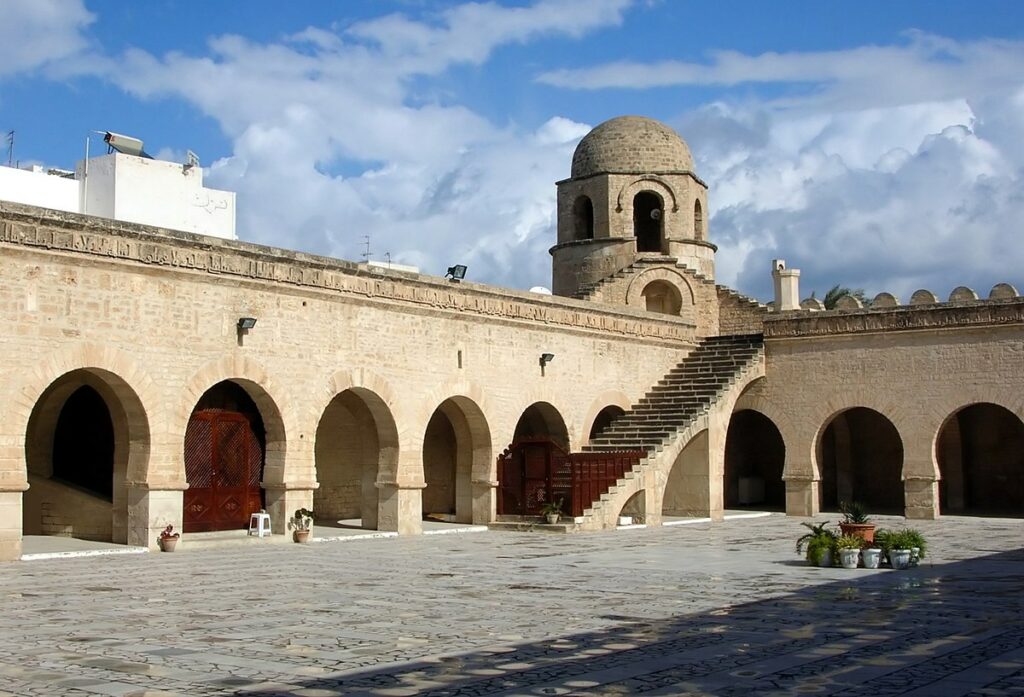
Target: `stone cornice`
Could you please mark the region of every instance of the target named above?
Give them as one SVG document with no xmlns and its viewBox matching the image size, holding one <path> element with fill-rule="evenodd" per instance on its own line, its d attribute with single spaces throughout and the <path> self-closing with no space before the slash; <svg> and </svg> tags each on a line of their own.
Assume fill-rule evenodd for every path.
<svg viewBox="0 0 1024 697">
<path fill-rule="evenodd" d="M 1024 297 L 1010 300 L 987 300 L 965 303 L 949 303 L 921 306 L 904 306 L 882 310 L 871 310 L 785 313 L 764 316 L 764 335 L 766 340 L 880 332 L 932 330 L 1024 324 Z"/>
<path fill-rule="evenodd" d="M 581 330 L 631 336 L 651 341 L 691 343 L 694 339 L 694 326 L 679 319 L 657 318 L 625 308 L 598 307 L 587 302 L 465 282 L 456 284 L 434 277 L 361 267 L 351 262 L 231 240 L 220 239 L 10 203 L 0 201 L 0 244 L 33 249 L 41 249 L 101 260 L 126 262 L 167 269 L 204 273 L 215 276 L 308 288 L 360 299 L 403 304 L 430 310 L 463 313 L 504 320 L 516 320 Z"/>
</svg>

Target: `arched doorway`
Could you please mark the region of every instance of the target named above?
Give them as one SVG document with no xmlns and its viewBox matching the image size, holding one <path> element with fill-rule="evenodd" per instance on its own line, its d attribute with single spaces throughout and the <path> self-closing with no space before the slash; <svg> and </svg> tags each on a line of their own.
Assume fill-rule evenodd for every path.
<svg viewBox="0 0 1024 697">
<path fill-rule="evenodd" d="M 633 220 L 637 251 L 662 253 L 663 205 L 661 197 L 650 191 L 641 191 L 634 197 L 633 206 Z"/>
<path fill-rule="evenodd" d="M 861 502 L 870 512 L 903 515 L 905 511 L 904 494 L 902 481 L 903 447 L 898 431 L 891 421 L 879 412 L 863 407 L 856 407 L 842 412 L 835 416 L 823 431 L 818 448 L 821 481 L 820 486 L 820 505 L 822 510 L 836 511 L 842 502 Z"/>
<path fill-rule="evenodd" d="M 785 448 L 781 434 L 772 420 L 755 410 L 745 409 L 735 412 L 731 417 L 727 433 L 724 460 L 724 503 L 727 508 L 752 507 L 761 510 L 785 510 L 785 486 L 782 478 L 785 459 Z"/>
<path fill-rule="evenodd" d="M 41 395 L 30 416 L 25 439 L 25 456 L 30 487 L 22 497 L 22 529 L 24 535 L 53 535 L 120 543 L 127 543 L 127 473 L 132 462 L 142 476 L 149 447 L 149 430 L 144 411 L 136 393 L 118 376 L 101 369 L 88 368 L 71 371 L 52 382 Z"/>
<path fill-rule="evenodd" d="M 1024 516 L 1024 425 L 1016 415 L 1003 407 L 990 403 L 978 403 L 963 408 L 948 418 L 939 433 L 936 445 L 936 455 L 941 475 L 940 486 L 940 513 L 1010 516 Z"/>
<path fill-rule="evenodd" d="M 593 205 L 591 199 L 585 195 L 581 195 L 575 201 L 573 207 L 574 241 L 594 239 L 594 214 Z"/>
<path fill-rule="evenodd" d="M 625 413 L 624 409 L 616 405 L 609 405 L 601 409 L 602 410 L 595 417 L 588 436 L 588 440 L 592 440 L 613 422 L 617 418 Z"/>
<path fill-rule="evenodd" d="M 474 467 L 484 468 L 491 459 L 490 435 L 482 411 L 470 400 L 463 397 L 448 398 L 435 410 L 428 423 L 423 441 L 423 462 L 425 487 L 423 491 L 422 508 L 424 517 L 456 522 L 473 522 L 472 474 Z"/>
<path fill-rule="evenodd" d="M 261 487 L 266 451 L 266 433 L 262 416 L 254 400 L 241 385 L 233 381 L 222 381 L 204 393 L 194 408 L 187 425 L 184 442 L 185 473 L 189 487 L 184 494 L 183 530 L 187 532 L 203 532 L 246 528 L 251 515 L 264 507 L 264 496 Z"/>
<path fill-rule="evenodd" d="M 646 311 L 675 316 L 680 316 L 682 307 L 682 299 L 679 289 L 667 281 L 663 280 L 656 280 L 645 286 L 641 294 L 644 299 Z"/>
<path fill-rule="evenodd" d="M 513 442 L 499 460 L 498 474 L 499 488 L 498 514 L 513 515 L 538 514 L 543 504 L 553 499 L 555 489 L 565 489 L 565 482 L 559 482 L 556 462 L 569 452 L 569 440 L 566 426 L 559 412 L 550 403 L 538 402 L 525 409 L 518 422 L 514 434 Z"/>
<path fill-rule="evenodd" d="M 314 508 L 319 525 L 354 525 L 375 530 L 378 526 L 378 489 L 376 484 L 382 472 L 393 473 L 397 470 L 398 447 L 397 431 L 390 409 L 380 396 L 364 388 L 351 388 L 336 395 L 325 410 L 318 425 L 315 444 L 315 464 L 319 487 L 314 493 Z"/>
</svg>

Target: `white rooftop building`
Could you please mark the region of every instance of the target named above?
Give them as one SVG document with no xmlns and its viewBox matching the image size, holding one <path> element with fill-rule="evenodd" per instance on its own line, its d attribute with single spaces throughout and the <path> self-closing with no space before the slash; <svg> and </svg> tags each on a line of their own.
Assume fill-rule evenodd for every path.
<svg viewBox="0 0 1024 697">
<path fill-rule="evenodd" d="M 32 166 L 24 169 L 0 166 L 0 200 L 154 226 L 235 240 L 235 193 L 203 187 L 203 169 L 197 164 L 183 164 L 153 159 L 143 152 L 141 141 L 109 133 L 104 139 L 114 150 L 108 154 L 79 162 L 74 172 Z M 131 147 L 123 147 L 126 140 Z"/>
</svg>

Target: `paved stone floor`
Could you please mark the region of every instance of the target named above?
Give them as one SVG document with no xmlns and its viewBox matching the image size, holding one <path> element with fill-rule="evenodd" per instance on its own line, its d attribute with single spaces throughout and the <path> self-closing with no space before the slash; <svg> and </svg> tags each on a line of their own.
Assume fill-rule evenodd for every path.
<svg viewBox="0 0 1024 697">
<path fill-rule="evenodd" d="M 930 540 L 929 555 L 918 568 L 906 571 L 807 568 L 792 550 L 801 520 L 777 516 L 709 524 L 564 536 L 497 532 L 359 541 L 0 563 L 0 694 L 25 695 L 592 695 L 749 695 L 800 694 L 885 696 L 1024 695 L 1024 520 L 950 518 L 918 524 Z M 880 519 L 891 528 L 900 520 Z"/>
</svg>

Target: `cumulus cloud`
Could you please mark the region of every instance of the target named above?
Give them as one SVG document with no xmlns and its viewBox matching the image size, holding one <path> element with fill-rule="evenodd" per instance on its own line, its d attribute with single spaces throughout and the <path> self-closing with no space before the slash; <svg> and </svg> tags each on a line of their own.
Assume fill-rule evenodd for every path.
<svg viewBox="0 0 1024 697">
<path fill-rule="evenodd" d="M 313 26 L 274 43 L 259 43 L 231 34 L 210 39 L 208 55 L 167 54 L 159 57 L 137 48 L 120 57 L 107 77 L 140 98 L 184 98 L 216 120 L 233 142 L 233 154 L 210 167 L 208 183 L 238 192 L 238 231 L 243 239 L 358 260 L 368 235 L 375 259 L 389 253 L 393 261 L 418 265 L 427 273 L 441 273 L 455 259 L 470 266 L 470 276 L 494 283 L 524 287 L 551 282 L 547 251 L 554 239 L 554 181 L 565 176 L 574 145 L 588 127 L 555 116 L 535 130 L 494 124 L 462 105 L 411 100 L 410 80 L 417 76 L 438 74 L 459 63 L 481 63 L 498 46 L 552 33 L 574 38 L 596 27 L 619 23 L 629 0 L 603 0 L 584 5 L 566 0 L 545 0 L 520 8 L 487 3 L 466 3 L 420 21 L 396 14 L 355 24 L 336 32 Z"/>
<path fill-rule="evenodd" d="M 3 16 L 0 22 L 0 77 L 39 68 L 75 55 L 87 47 L 88 43 L 82 32 L 96 19 L 84 6 L 82 0 L 7 0 L 3 5 Z"/>
</svg>

